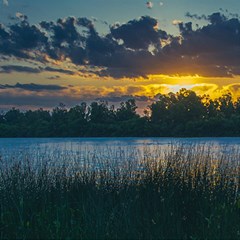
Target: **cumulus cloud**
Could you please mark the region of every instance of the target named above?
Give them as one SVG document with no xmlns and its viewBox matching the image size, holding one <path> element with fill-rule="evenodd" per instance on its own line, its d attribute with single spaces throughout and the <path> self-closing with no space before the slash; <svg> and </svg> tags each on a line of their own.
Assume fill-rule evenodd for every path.
<svg viewBox="0 0 240 240">
<path fill-rule="evenodd" d="M 199 20 L 204 19 L 208 21 L 202 28 L 193 29 L 191 21 L 185 23 L 176 19 L 172 22 L 179 28 L 179 36 L 172 36 L 158 27 L 158 21 L 152 17 L 146 16 L 132 20 L 123 24 L 120 23 L 110 26 L 109 33 L 103 36 L 98 33 L 94 25 L 94 21 L 87 18 L 68 17 L 49 22 L 43 21 L 36 25 L 31 25 L 25 15 L 19 14 L 20 21 L 8 26 L 0 25 L 0 58 L 9 58 L 13 57 L 19 60 L 33 60 L 46 67 L 31 68 L 29 67 L 10 66 L 0 67 L 2 73 L 20 72 L 37 73 L 45 71 L 72 75 L 76 74 L 77 69 L 85 66 L 85 71 L 96 74 L 103 77 L 108 76 L 118 78 L 126 77 L 135 78 L 140 76 L 145 77 L 151 74 L 172 74 L 187 75 L 196 74 L 204 76 L 232 76 L 240 74 L 240 51 L 239 47 L 240 41 L 240 22 L 238 18 L 230 18 L 221 13 L 214 13 L 206 17 L 188 14 L 189 17 L 195 20 Z M 73 69 L 52 67 L 49 63 L 56 62 L 64 62 L 68 62 L 75 66 Z"/>
<path fill-rule="evenodd" d="M 128 23 L 115 27 L 111 27 L 111 33 L 114 38 L 123 40 L 124 44 L 127 48 L 136 49 L 146 49 L 148 48 L 150 44 L 156 45 L 160 44 L 159 40 L 162 38 L 166 39 L 167 37 L 167 33 L 163 31 L 161 31 L 157 29 L 158 25 L 158 23 L 156 19 L 146 16 L 144 17 L 139 18 L 141 19 L 129 21 Z"/>
</svg>

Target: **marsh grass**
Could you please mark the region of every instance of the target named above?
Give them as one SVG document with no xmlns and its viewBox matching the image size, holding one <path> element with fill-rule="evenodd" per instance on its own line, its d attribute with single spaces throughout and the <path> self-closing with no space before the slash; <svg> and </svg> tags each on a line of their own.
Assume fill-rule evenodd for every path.
<svg viewBox="0 0 240 240">
<path fill-rule="evenodd" d="M 78 154 L 56 154 L 41 156 L 23 153 L 7 161 L 3 155 L 0 160 L 0 239 L 7 239 L 165 239 L 240 239 L 239 159 L 240 155 L 237 150 L 232 150 L 230 154 L 213 154 L 210 148 L 194 146 L 187 150 L 182 146 L 171 146 L 166 152 L 156 148 L 154 150 L 147 147 L 141 151 L 116 149 L 112 150 L 107 148 L 103 151 L 83 151 Z M 30 160 L 35 157 L 35 161 Z"/>
</svg>

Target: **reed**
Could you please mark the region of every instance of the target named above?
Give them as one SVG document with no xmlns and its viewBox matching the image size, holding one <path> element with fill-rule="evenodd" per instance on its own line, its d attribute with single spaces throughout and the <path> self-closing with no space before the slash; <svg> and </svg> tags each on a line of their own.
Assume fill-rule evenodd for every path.
<svg viewBox="0 0 240 240">
<path fill-rule="evenodd" d="M 166 152 L 157 147 L 153 150 L 147 147 L 141 151 L 117 149 L 113 150 L 106 148 L 101 150 L 81 151 L 77 154 L 46 154 L 36 159 L 36 155 L 26 153 L 6 159 L 2 156 L 0 160 L 0 239 L 7 239 L 240 239 L 240 219 L 239 174 L 240 168 L 238 151 L 233 150 L 230 155 L 221 153 L 215 154 L 205 147 L 194 146 L 186 151 L 183 146 L 173 146 Z"/>
</svg>

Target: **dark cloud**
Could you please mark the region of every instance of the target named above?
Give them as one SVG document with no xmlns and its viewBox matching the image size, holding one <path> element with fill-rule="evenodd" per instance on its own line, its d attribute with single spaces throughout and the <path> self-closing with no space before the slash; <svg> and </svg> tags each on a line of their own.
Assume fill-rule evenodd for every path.
<svg viewBox="0 0 240 240">
<path fill-rule="evenodd" d="M 145 96 L 138 96 L 128 95 L 124 95 L 122 96 L 118 96 L 120 97 L 115 96 L 111 96 L 107 97 L 96 98 L 95 101 L 104 101 L 112 103 L 117 102 L 115 103 L 124 102 L 130 99 L 135 99 L 136 101 L 145 102 L 149 100 L 149 98 Z"/>
<path fill-rule="evenodd" d="M 228 20 L 227 19 L 223 14 L 222 14 L 218 12 L 219 13 L 213 13 L 213 14 L 208 16 L 208 18 L 212 24 L 220 24 Z"/>
<path fill-rule="evenodd" d="M 89 32 L 95 32 L 95 30 L 94 26 L 93 21 L 87 18 L 83 18 L 85 17 L 81 18 L 77 18 L 76 21 L 77 25 L 80 26 L 85 27 L 91 31 Z"/>
<path fill-rule="evenodd" d="M 9 73 L 13 71 L 35 73 L 39 73 L 44 71 L 61 73 L 70 75 L 75 74 L 75 70 L 55 68 L 48 66 L 49 62 L 56 60 L 62 61 L 66 60 L 71 62 L 78 66 L 86 66 L 91 73 L 95 73 L 101 76 L 109 76 L 117 78 L 125 77 L 129 77 L 133 78 L 141 76 L 145 77 L 150 74 L 197 74 L 205 76 L 232 76 L 240 73 L 240 20 L 236 17 L 228 17 L 222 13 L 214 13 L 208 16 L 188 13 L 185 15 L 194 20 L 205 20 L 209 22 L 204 26 L 194 30 L 192 22 L 184 23 L 180 21 L 176 22 L 180 32 L 180 36 L 172 36 L 166 32 L 158 28 L 158 23 L 156 19 L 146 16 L 128 22 L 124 24 L 116 24 L 110 27 L 108 34 L 104 36 L 100 35 L 96 30 L 94 26 L 94 20 L 90 20 L 86 18 L 80 18 L 70 17 L 59 19 L 55 22 L 48 22 L 44 21 L 37 25 L 31 25 L 28 21 L 27 17 L 22 14 L 17 22 L 7 27 L 0 23 L 0 57 L 14 57 L 18 59 L 31 60 L 45 64 L 46 67 L 31 68 L 29 67 L 9 66 L 1 67 L 1 72 Z"/>
<path fill-rule="evenodd" d="M 52 72 L 56 72 L 69 75 L 73 75 L 76 73 L 73 71 L 64 69 L 49 67 L 44 67 L 46 68 L 41 68 L 42 71 Z"/>
<path fill-rule="evenodd" d="M 72 44 L 72 46 L 75 42 L 79 41 L 80 37 L 78 32 L 75 26 L 76 20 L 74 17 L 68 17 L 70 18 L 62 19 L 58 19 L 57 23 L 51 26 L 54 33 L 53 38 L 53 46 L 56 47 L 60 48 L 63 47 L 64 49 L 64 44 Z"/>
<path fill-rule="evenodd" d="M 191 27 L 191 23 L 179 26 L 184 39 L 182 44 L 178 46 L 178 51 L 181 51 L 181 54 L 191 56 L 197 56 L 197 62 L 208 65 L 214 65 L 227 66 L 232 65 L 239 64 L 239 60 L 240 28 L 240 24 L 239 19 L 231 19 L 227 20 L 225 16 L 224 16 L 219 13 L 215 13 L 209 16 L 210 24 L 194 31 L 193 31 Z"/>
<path fill-rule="evenodd" d="M 146 3 L 146 7 L 149 9 L 152 9 L 153 7 L 153 3 L 151 1 L 147 1 Z"/>
<path fill-rule="evenodd" d="M 160 39 L 167 39 L 168 37 L 167 33 L 163 31 L 157 29 L 157 25 L 158 23 L 156 19 L 146 16 L 144 17 L 143 17 L 138 20 L 133 20 L 125 24 L 119 26 L 115 26 L 111 27 L 111 33 L 114 38 L 119 40 L 123 40 L 124 44 L 127 48 L 135 49 L 148 49 L 149 45 L 152 44 L 158 47 L 160 43 Z"/>
<path fill-rule="evenodd" d="M 33 50 L 40 51 L 47 46 L 47 38 L 44 33 L 40 31 L 38 27 L 34 25 L 30 25 L 27 20 L 27 19 L 23 18 L 26 20 L 24 20 L 19 23 L 14 24 L 8 27 L 9 28 L 4 28 L 2 24 L 0 27 L 0 54 L 2 54 L 12 56 L 19 58 L 28 58 L 26 59 L 35 58 L 29 52 Z"/>
<path fill-rule="evenodd" d="M 0 37 L 2 40 L 9 37 L 9 33 L 7 32 L 3 24 L 0 24 Z"/>
<path fill-rule="evenodd" d="M 56 72 L 64 74 L 71 75 L 75 74 L 75 72 L 74 71 L 57 68 L 49 67 L 40 67 L 36 68 L 27 66 L 15 65 L 2 65 L 4 66 L 0 66 L 0 73 L 10 73 L 14 72 L 27 73 L 33 73 L 31 74 L 39 73 L 47 71 L 48 72 Z"/>
<path fill-rule="evenodd" d="M 81 18 L 69 17 L 62 19 L 58 19 L 56 23 L 52 22 L 41 22 L 40 25 L 43 29 L 47 30 L 51 35 L 50 40 L 49 38 L 50 43 L 48 47 L 45 48 L 46 52 L 51 58 L 59 60 L 63 58 L 70 58 L 74 64 L 84 64 L 86 57 L 86 49 L 84 48 L 86 44 L 86 38 L 85 34 L 90 34 L 95 33 L 94 25 L 93 25 L 92 21 L 86 18 Z M 79 31 L 78 32 L 78 27 L 82 27 L 86 28 L 81 35 Z"/>
<path fill-rule="evenodd" d="M 62 86 L 56 85 L 44 85 L 31 83 L 29 84 L 24 84 L 18 83 L 14 85 L 7 85 L 9 84 L 1 85 L 0 84 L 0 89 L 21 89 L 35 92 L 44 91 L 57 91 L 67 89 L 67 88 Z"/>
<path fill-rule="evenodd" d="M 4 108 L 8 109 L 13 106 L 16 107 L 16 106 L 25 109 L 29 109 L 29 107 L 40 108 L 51 108 L 55 107 L 59 105 L 59 103 L 63 103 L 69 106 L 73 106 L 80 103 L 82 99 L 75 99 L 68 96 L 40 96 L 33 93 L 34 94 L 28 95 L 23 95 L 21 96 L 8 93 L 1 93 L 0 96 L 0 109 Z"/>
<path fill-rule="evenodd" d="M 34 68 L 26 66 L 10 65 L 3 65 L 5 66 L 0 66 L 0 73 L 8 73 L 17 72 L 34 73 L 39 73 L 42 71 L 38 68 Z"/>
<path fill-rule="evenodd" d="M 88 39 L 86 44 L 86 48 L 88 60 L 88 65 L 103 66 L 109 67 L 112 63 L 114 61 L 114 57 L 121 51 L 122 51 L 123 47 L 118 45 L 117 43 L 108 36 L 106 37 L 101 37 L 97 34 L 91 34 Z"/>
<path fill-rule="evenodd" d="M 200 15 L 196 14 L 193 14 L 189 12 L 188 11 L 185 15 L 186 17 L 196 20 L 208 20 L 208 16 L 204 15 L 205 14 Z"/>
<path fill-rule="evenodd" d="M 53 76 L 46 78 L 52 80 L 60 79 L 61 77 L 57 75 Z"/>
</svg>

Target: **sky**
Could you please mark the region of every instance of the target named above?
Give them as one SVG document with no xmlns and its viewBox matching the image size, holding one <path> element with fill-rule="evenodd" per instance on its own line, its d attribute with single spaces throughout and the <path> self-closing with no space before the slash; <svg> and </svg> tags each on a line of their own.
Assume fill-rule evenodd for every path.
<svg viewBox="0 0 240 240">
<path fill-rule="evenodd" d="M 116 105 L 130 98 L 135 98 L 141 110 L 158 98 L 159 94 L 177 91 L 182 88 L 194 90 L 200 95 L 207 94 L 214 98 L 231 91 L 234 98 L 240 97 L 240 19 L 237 11 L 240 7 L 240 1 L 236 0 L 161 0 L 146 1 L 142 0 L 40 0 L 0 0 L 0 109 L 8 109 L 14 107 L 22 109 L 52 108 L 63 102 L 68 108 L 84 101 L 107 101 Z"/>
</svg>

